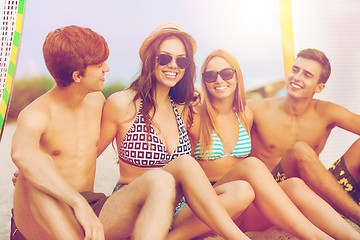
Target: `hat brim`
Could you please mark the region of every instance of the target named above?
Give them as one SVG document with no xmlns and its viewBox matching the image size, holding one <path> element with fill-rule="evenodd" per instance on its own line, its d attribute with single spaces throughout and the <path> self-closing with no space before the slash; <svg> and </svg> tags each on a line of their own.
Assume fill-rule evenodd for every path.
<svg viewBox="0 0 360 240">
<path fill-rule="evenodd" d="M 186 38 L 192 46 L 193 50 L 193 56 L 195 55 L 197 48 L 197 44 L 194 38 L 189 34 L 183 31 L 178 30 L 176 29 L 170 28 L 168 29 L 162 29 L 161 31 L 151 35 L 146 38 L 143 42 L 139 50 L 139 54 L 141 61 L 144 61 L 144 56 L 145 52 L 153 42 L 155 40 L 161 36 L 167 34 L 165 35 L 169 35 L 173 34 L 176 35 L 180 35 Z"/>
</svg>

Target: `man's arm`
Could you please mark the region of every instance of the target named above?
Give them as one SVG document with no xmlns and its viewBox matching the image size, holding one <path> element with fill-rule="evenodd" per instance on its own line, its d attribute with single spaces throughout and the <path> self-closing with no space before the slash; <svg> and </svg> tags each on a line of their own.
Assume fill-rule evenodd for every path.
<svg viewBox="0 0 360 240">
<path fill-rule="evenodd" d="M 248 119 L 247 120 L 250 127 L 251 125 L 250 130 L 255 123 L 256 125 L 256 117 L 257 115 L 262 113 L 267 108 L 269 99 L 249 99 L 248 101 L 247 99 L 246 110 L 245 112 Z"/>
<path fill-rule="evenodd" d="M 341 106 L 333 103 L 323 101 L 319 103 L 318 110 L 319 112 L 320 110 L 322 115 L 329 117 L 329 121 L 332 126 L 330 127 L 334 127 L 336 126 L 356 134 L 360 135 L 360 115 L 356 114 Z"/>
<path fill-rule="evenodd" d="M 100 235 L 103 235 L 103 230 L 100 222 L 85 199 L 62 177 L 51 157 L 40 150 L 40 139 L 48 124 L 49 118 L 45 111 L 36 107 L 32 107 L 26 109 L 20 113 L 17 122 L 17 127 L 12 140 L 11 156 L 14 163 L 18 168 L 20 173 L 35 187 L 41 191 L 65 203 L 74 210 L 77 219 L 84 229 L 86 236 L 97 235 L 100 231 Z M 97 239 L 104 239 L 102 237 Z"/>
<path fill-rule="evenodd" d="M 77 200 L 74 196 L 76 192 L 63 178 L 58 171 L 51 157 L 40 150 L 40 139 L 42 134 L 44 133 L 49 120 L 46 113 L 36 108 L 30 108 L 20 113 L 17 123 L 17 127 L 12 140 L 11 156 L 14 163 L 18 168 L 21 174 L 34 186 L 40 190 L 72 206 Z"/>
</svg>

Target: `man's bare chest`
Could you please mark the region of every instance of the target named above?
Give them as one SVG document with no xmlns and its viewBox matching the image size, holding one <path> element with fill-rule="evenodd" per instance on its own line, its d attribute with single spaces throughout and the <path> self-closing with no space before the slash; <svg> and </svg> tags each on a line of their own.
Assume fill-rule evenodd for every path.
<svg viewBox="0 0 360 240">
<path fill-rule="evenodd" d="M 87 156 L 89 152 L 93 153 L 94 149 L 96 152 L 96 147 L 100 134 L 100 119 L 97 120 L 93 119 L 87 119 L 85 118 L 80 120 L 75 118 L 58 118 L 50 123 L 43 135 L 40 142 L 42 148 L 49 154 L 53 156 L 82 157 Z"/>
<path fill-rule="evenodd" d="M 258 121 L 255 123 L 256 135 L 261 139 L 263 144 L 265 144 L 267 148 L 274 149 L 287 149 L 293 145 L 297 141 L 302 141 L 310 145 L 313 149 L 317 149 L 329 135 L 329 131 L 326 122 L 316 116 L 314 116 L 299 118 L 291 116 L 283 115 L 269 115 L 261 120 L 263 121 Z"/>
</svg>

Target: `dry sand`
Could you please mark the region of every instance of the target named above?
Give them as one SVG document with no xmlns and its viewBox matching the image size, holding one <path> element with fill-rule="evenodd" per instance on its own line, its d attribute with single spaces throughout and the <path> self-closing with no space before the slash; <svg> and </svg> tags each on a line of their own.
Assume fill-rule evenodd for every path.
<svg viewBox="0 0 360 240">
<path fill-rule="evenodd" d="M 6 124 L 0 145 L 0 154 L 1 158 L 0 165 L 0 192 L 2 193 L 0 197 L 0 240 L 9 239 L 10 219 L 11 215 L 10 210 L 12 206 L 12 200 L 14 187 L 11 180 L 12 176 L 16 169 L 15 165 L 11 162 L 10 154 L 11 140 L 16 127 L 15 124 Z M 119 176 L 119 173 L 115 158 L 116 154 L 110 145 L 98 160 L 95 185 L 95 191 L 102 192 L 106 194 L 110 194 Z M 268 240 L 275 239 L 279 240 L 284 239 L 292 240 L 296 238 L 289 234 L 274 227 L 264 232 L 250 232 L 246 234 L 252 239 L 261 240 L 266 239 Z M 208 240 L 212 239 L 221 240 L 222 238 L 214 236 L 206 238 Z"/>
</svg>

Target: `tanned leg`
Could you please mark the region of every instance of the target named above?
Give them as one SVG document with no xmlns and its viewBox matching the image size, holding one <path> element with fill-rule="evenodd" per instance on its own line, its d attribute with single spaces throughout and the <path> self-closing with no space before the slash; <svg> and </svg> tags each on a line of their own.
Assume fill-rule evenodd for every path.
<svg viewBox="0 0 360 240">
<path fill-rule="evenodd" d="M 218 234 L 228 240 L 237 239 L 249 239 L 237 226 L 232 220 L 225 208 L 221 203 L 203 170 L 202 169 L 195 159 L 188 155 L 183 155 L 168 163 L 163 169 L 169 172 L 174 176 L 178 190 L 179 190 L 178 195 L 183 193 L 189 206 L 194 213 L 212 229 Z"/>
<path fill-rule="evenodd" d="M 124 239 L 130 237 L 135 240 L 140 239 L 144 240 L 164 239 L 169 230 L 173 213 L 173 209 L 175 196 L 175 182 L 173 177 L 168 173 L 162 170 L 152 170 L 145 173 L 127 186 L 115 192 L 105 203 L 100 213 L 99 217 L 104 226 L 105 236 L 107 240 L 116 239 Z"/>
<path fill-rule="evenodd" d="M 18 229 L 27 239 L 32 240 L 57 239 L 61 240 L 72 239 L 84 239 L 84 232 L 74 216 L 72 209 L 68 206 L 47 195 L 35 188 L 20 175 L 19 176 L 15 189 L 14 208 L 14 216 Z"/>
<path fill-rule="evenodd" d="M 280 183 L 280 185 L 286 193 L 294 203 L 300 210 L 312 223 L 331 236 L 335 239 L 351 240 L 360 239 L 360 234 L 343 219 L 334 209 L 321 198 L 310 189 L 301 179 L 297 178 L 290 178 Z"/>
<path fill-rule="evenodd" d="M 236 180 L 246 180 L 252 187 L 254 189 L 255 195 L 254 205 L 259 211 L 261 213 L 275 225 L 287 231 L 301 239 L 331 239 L 330 237 L 311 223 L 299 210 L 276 182 L 263 162 L 256 158 L 250 157 L 243 160 L 234 167 L 221 179 L 216 183 L 219 184 Z"/>
<path fill-rule="evenodd" d="M 247 182 L 243 181 L 234 181 L 232 182 L 223 184 L 215 188 L 215 192 L 217 193 L 222 204 L 226 209 L 228 213 L 232 219 L 236 219 L 249 205 L 253 201 L 254 197 L 253 191 L 251 187 Z M 177 216 L 175 220 L 174 225 L 172 231 L 168 235 L 166 239 L 169 240 L 173 240 L 177 239 L 182 240 L 191 239 L 211 232 L 211 229 L 206 225 L 195 215 L 192 212 L 188 205 L 185 205 L 181 210 Z"/>
<path fill-rule="evenodd" d="M 312 148 L 305 143 L 301 142 L 296 142 L 283 157 L 281 161 L 281 166 L 288 177 L 293 177 L 295 176 L 300 178 L 316 193 L 330 204 L 334 208 L 341 213 L 346 216 L 359 225 L 360 223 L 360 208 L 356 203 L 344 190 L 338 183 L 334 176 L 328 171 L 320 161 L 317 155 Z"/>
<path fill-rule="evenodd" d="M 347 168 L 357 183 L 359 183 L 360 181 L 360 139 L 357 139 L 351 146 L 348 150 L 344 155 L 344 157 Z"/>
</svg>

